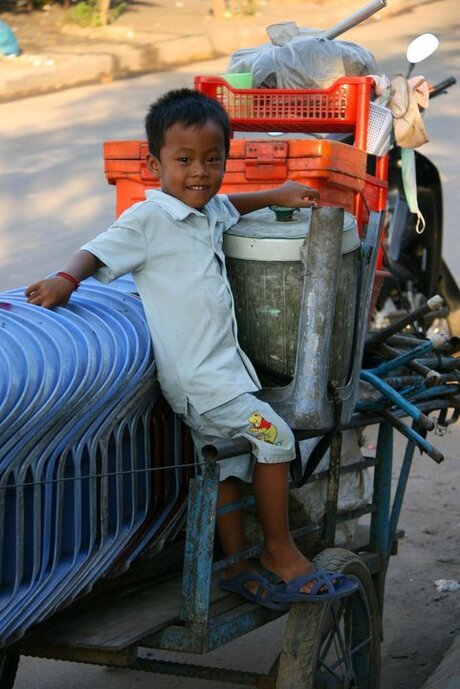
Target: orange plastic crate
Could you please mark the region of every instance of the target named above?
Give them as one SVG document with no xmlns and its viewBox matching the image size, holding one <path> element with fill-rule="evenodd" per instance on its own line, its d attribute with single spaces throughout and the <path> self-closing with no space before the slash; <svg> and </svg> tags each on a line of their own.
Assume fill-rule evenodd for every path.
<svg viewBox="0 0 460 689">
<path fill-rule="evenodd" d="M 296 180 L 317 189 L 321 193 L 320 205 L 340 206 L 357 216 L 359 225 L 367 219 L 367 207 L 371 210 L 380 210 L 381 204 L 385 202 L 386 183 L 366 173 L 366 153 L 359 149 L 333 140 L 259 140 L 233 139 L 221 192 L 228 193 L 264 189 L 278 185 L 289 179 Z M 147 144 L 143 141 L 109 141 L 104 144 L 105 171 L 108 182 L 117 187 L 117 215 L 134 203 L 145 199 L 145 189 L 159 187 L 159 180 L 151 175 L 145 163 Z M 366 203 L 362 202 L 363 195 Z"/>
<path fill-rule="evenodd" d="M 353 132 L 355 136 L 355 146 L 365 150 L 367 142 L 367 130 L 370 100 L 374 81 L 371 76 L 357 77 L 343 77 L 339 79 L 327 89 L 238 89 L 231 86 L 222 77 L 198 76 L 194 80 L 195 89 L 208 95 L 219 101 L 227 111 L 233 129 L 239 131 L 325 132 Z"/>
<path fill-rule="evenodd" d="M 354 214 L 358 195 L 364 190 L 366 155 L 363 151 L 345 144 L 328 140 L 280 140 L 274 141 L 234 139 L 231 143 L 231 148 L 222 188 L 222 193 L 228 193 L 264 189 L 278 185 L 289 179 L 303 183 L 318 190 L 320 194 L 320 205 L 330 206 L 337 205 Z"/>
</svg>

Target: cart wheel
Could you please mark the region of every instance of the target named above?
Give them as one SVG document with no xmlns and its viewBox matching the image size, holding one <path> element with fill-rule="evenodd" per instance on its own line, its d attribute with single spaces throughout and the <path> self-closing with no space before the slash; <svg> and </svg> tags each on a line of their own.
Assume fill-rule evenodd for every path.
<svg viewBox="0 0 460 689">
<path fill-rule="evenodd" d="M 276 688 L 281 689 L 378 689 L 380 682 L 380 655 L 381 627 L 378 601 L 368 569 L 357 555 L 345 549 L 334 548 L 323 551 L 315 560 L 316 567 L 344 573 L 359 584 L 359 589 L 354 594 L 331 604 L 322 605 L 298 603 L 291 606 L 282 646 Z"/>
<path fill-rule="evenodd" d="M 0 653 L 0 685 L 1 689 L 12 689 L 15 679 L 18 667 L 20 656 L 16 654 Z"/>
</svg>

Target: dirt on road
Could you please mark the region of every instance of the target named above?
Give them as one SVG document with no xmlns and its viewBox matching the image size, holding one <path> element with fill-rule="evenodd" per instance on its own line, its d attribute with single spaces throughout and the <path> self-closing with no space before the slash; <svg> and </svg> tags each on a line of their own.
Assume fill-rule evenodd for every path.
<svg viewBox="0 0 460 689">
<path fill-rule="evenodd" d="M 439 591 L 435 583 L 440 580 L 460 580 L 460 499 L 458 481 L 459 467 L 460 428 L 457 423 L 442 437 L 432 437 L 431 441 L 445 453 L 445 461 L 440 465 L 416 451 L 399 525 L 405 534 L 400 542 L 398 555 L 391 558 L 387 577 L 384 614 L 384 640 L 382 648 L 382 689 L 419 689 L 442 659 L 443 654 L 452 642 L 455 635 L 460 633 L 460 591 Z M 395 488 L 403 447 L 400 436 L 396 433 L 393 488 Z"/>
</svg>

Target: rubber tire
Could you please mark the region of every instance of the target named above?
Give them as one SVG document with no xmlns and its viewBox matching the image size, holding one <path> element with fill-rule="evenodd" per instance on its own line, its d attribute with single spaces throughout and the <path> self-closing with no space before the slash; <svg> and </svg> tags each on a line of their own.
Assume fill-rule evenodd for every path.
<svg viewBox="0 0 460 689">
<path fill-rule="evenodd" d="M 12 689 L 16 677 L 20 656 L 16 654 L 0 653 L 0 685 L 1 689 Z"/>
<path fill-rule="evenodd" d="M 282 646 L 276 689 L 380 689 L 380 659 L 381 625 L 378 601 L 370 573 L 360 558 L 349 550 L 337 548 L 332 548 L 322 552 L 315 560 L 315 568 L 341 572 L 348 575 L 359 584 L 359 590 L 352 595 L 328 605 L 298 603 L 291 606 Z M 358 628 L 355 621 L 353 629 L 356 635 L 354 642 L 358 645 L 368 639 L 368 644 L 359 653 L 355 653 L 351 667 L 346 670 L 335 670 L 340 678 L 334 680 L 323 664 L 327 659 L 325 648 L 334 648 L 334 644 L 327 646 L 331 638 L 338 639 L 337 633 L 332 631 L 332 615 L 344 627 L 350 630 L 349 621 L 355 618 L 358 622 Z M 350 651 L 351 635 L 345 638 L 346 650 Z"/>
</svg>

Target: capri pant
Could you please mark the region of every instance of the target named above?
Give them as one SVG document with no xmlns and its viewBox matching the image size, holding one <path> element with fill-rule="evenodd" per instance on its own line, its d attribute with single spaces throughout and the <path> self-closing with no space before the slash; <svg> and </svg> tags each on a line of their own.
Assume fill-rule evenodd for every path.
<svg viewBox="0 0 460 689">
<path fill-rule="evenodd" d="M 198 456 L 201 460 L 201 451 L 204 446 L 219 441 L 243 437 L 250 440 L 253 452 L 220 461 L 220 480 L 235 476 L 246 482 L 251 482 L 255 462 L 270 463 L 291 462 L 295 457 L 295 443 L 293 433 L 287 424 L 267 403 L 260 400 L 250 393 L 245 393 L 224 404 L 200 415 L 189 402 L 187 414 L 182 416 L 183 421 L 191 428 L 192 436 Z"/>
</svg>

